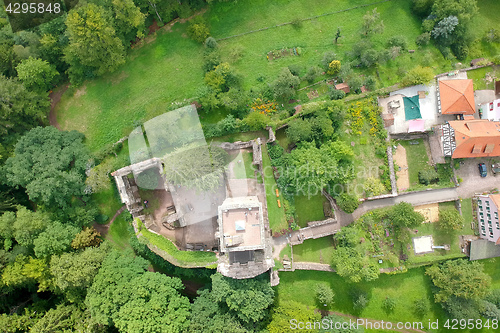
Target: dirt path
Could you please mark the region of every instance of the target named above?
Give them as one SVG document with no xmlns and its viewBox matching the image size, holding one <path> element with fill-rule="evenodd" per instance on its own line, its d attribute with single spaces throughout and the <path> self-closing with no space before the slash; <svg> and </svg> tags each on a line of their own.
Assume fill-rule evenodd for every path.
<svg viewBox="0 0 500 333">
<path fill-rule="evenodd" d="M 407 160 L 406 149 L 400 144 L 398 144 L 397 148 L 395 153 L 393 153 L 393 157 L 394 161 L 399 168 L 399 170 L 396 170 L 397 180 L 397 184 L 398 192 L 403 192 L 407 190 L 410 186 L 409 179 L 408 165 Z"/>
<path fill-rule="evenodd" d="M 366 328 L 366 323 L 371 323 L 375 329 L 376 325 L 382 329 L 404 333 L 426 333 L 425 331 L 418 329 L 396 329 L 398 323 L 386 321 L 358 317 L 347 314 L 342 313 L 333 311 L 330 311 L 327 313 L 351 319 L 355 322 L 359 319 L 363 320 L 362 326 Z M 392 328 L 387 327 L 392 324 Z M 402 323 L 403 325 L 406 323 Z M 423 322 L 422 325 L 423 327 Z"/>
<path fill-rule="evenodd" d="M 55 127 L 60 130 L 60 126 L 57 121 L 57 117 L 56 106 L 59 102 L 62 96 L 69 86 L 69 83 L 66 83 L 64 86 L 60 87 L 55 91 L 52 91 L 49 95 L 50 100 L 51 98 L 51 106 L 49 114 L 49 123 L 50 125 Z"/>
<path fill-rule="evenodd" d="M 111 225 L 114 221 L 126 208 L 126 206 L 124 205 L 118 210 L 107 224 L 98 224 L 96 221 L 93 225 L 94 229 L 95 229 L 100 233 L 101 237 L 105 238 L 108 232 Z"/>
</svg>

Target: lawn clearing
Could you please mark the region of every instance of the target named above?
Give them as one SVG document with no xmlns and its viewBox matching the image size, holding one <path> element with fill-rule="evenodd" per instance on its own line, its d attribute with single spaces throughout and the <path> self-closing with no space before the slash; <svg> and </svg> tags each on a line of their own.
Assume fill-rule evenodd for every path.
<svg viewBox="0 0 500 333">
<path fill-rule="evenodd" d="M 253 153 L 249 152 L 240 151 L 233 160 L 232 163 L 233 172 L 236 179 L 254 178 L 254 171 L 255 167 L 252 165 L 253 157 Z"/>
<path fill-rule="evenodd" d="M 424 144 L 423 139 L 418 139 L 414 140 L 404 140 L 398 141 L 406 150 L 407 157 L 407 161 L 409 168 L 410 187 L 420 186 L 418 175 L 419 171 L 426 169 L 431 167 L 430 161 Z"/>
<path fill-rule="evenodd" d="M 324 264 L 330 264 L 332 260 L 334 247 L 333 246 L 333 237 L 331 236 L 321 237 L 321 238 L 305 240 L 303 244 L 293 246 L 294 261 L 299 262 L 312 262 Z"/>
<path fill-rule="evenodd" d="M 320 192 L 315 195 L 310 197 L 303 195 L 298 195 L 294 197 L 294 204 L 296 209 L 297 219 L 297 224 L 301 227 L 306 227 L 308 222 L 323 220 L 325 219 L 323 208 L 323 203 L 326 202 L 326 199 Z"/>
<path fill-rule="evenodd" d="M 173 102 L 178 102 L 184 105 L 189 103 L 185 100 L 196 96 L 196 90 L 203 85 L 202 56 L 203 46 L 185 37 L 187 24 L 176 23 L 172 28 L 172 32 L 168 33 L 159 32 L 154 42 L 130 51 L 127 57 L 127 62 L 113 73 L 89 82 L 77 90 L 69 89 L 63 96 L 57 107 L 57 120 L 63 130 L 77 130 L 85 134 L 87 139 L 87 144 L 92 151 L 96 151 L 105 145 L 115 142 L 127 134 L 138 124 L 179 106 Z M 209 121 L 219 120 L 215 117 Z"/>
<path fill-rule="evenodd" d="M 273 171 L 267 150 L 267 146 L 263 143 L 262 148 L 263 167 L 264 175 L 264 179 L 266 196 L 268 215 L 269 223 L 270 227 L 273 232 L 278 232 L 284 229 L 288 229 L 288 224 L 286 220 L 283 204 L 278 208 L 277 198 L 274 191 L 278 188 L 276 182 L 274 178 Z"/>
<path fill-rule="evenodd" d="M 131 232 L 129 227 L 131 223 L 124 218 L 130 214 L 125 211 L 117 217 L 110 226 L 106 238 L 111 240 L 112 244 L 116 246 L 120 249 L 124 249 L 130 247 L 129 242 L 130 238 L 134 236 L 133 232 Z"/>
<path fill-rule="evenodd" d="M 492 75 L 497 75 L 496 71 L 493 71 L 492 67 L 488 66 L 489 67 L 485 67 L 469 71 L 467 73 L 468 78 L 473 80 L 473 84 L 474 90 L 479 90 L 494 89 L 494 79 L 489 82 L 485 79 L 487 73 L 490 73 Z"/>
<path fill-rule="evenodd" d="M 422 321 L 426 323 L 429 320 L 444 319 L 444 313 L 440 306 L 434 304 L 431 289 L 431 281 L 424 273 L 424 268 L 409 269 L 407 273 L 392 275 L 381 274 L 378 280 L 370 282 L 365 282 L 354 284 L 348 283 L 335 273 L 328 272 L 308 271 L 280 272 L 280 283 L 277 288 L 278 301 L 283 300 L 293 300 L 315 308 L 319 307 L 316 301 L 314 290 L 318 283 L 325 283 L 330 285 L 335 294 L 334 301 L 329 310 L 338 311 L 344 313 L 355 314 L 360 317 L 399 322 L 412 321 Z M 354 312 L 352 299 L 350 295 L 355 289 L 364 291 L 367 295 L 369 300 L 368 306 L 358 314 Z M 414 313 L 414 301 L 423 298 L 428 302 L 430 310 L 423 320 Z M 397 302 L 393 313 L 387 313 L 382 307 L 385 297 L 391 297 Z"/>
</svg>

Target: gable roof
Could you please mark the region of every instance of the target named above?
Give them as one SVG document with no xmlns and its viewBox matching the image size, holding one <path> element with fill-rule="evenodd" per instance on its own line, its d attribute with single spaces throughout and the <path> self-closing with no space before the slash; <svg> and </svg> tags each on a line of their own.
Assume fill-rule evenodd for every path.
<svg viewBox="0 0 500 333">
<path fill-rule="evenodd" d="M 458 79 L 454 80 L 439 80 L 439 91 L 441 103 L 441 114 L 465 114 L 469 115 L 475 113 L 475 104 L 473 87 L 473 83 L 472 79 Z"/>
<path fill-rule="evenodd" d="M 480 120 L 449 121 L 449 125 L 453 128 L 456 146 L 452 154 L 452 158 L 466 158 L 477 157 L 500 156 L 500 122 L 496 122 L 482 119 Z"/>
</svg>

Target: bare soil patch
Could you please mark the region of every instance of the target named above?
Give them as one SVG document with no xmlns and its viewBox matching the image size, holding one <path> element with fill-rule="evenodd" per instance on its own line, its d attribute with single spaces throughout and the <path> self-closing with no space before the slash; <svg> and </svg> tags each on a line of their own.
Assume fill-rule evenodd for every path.
<svg viewBox="0 0 500 333">
<path fill-rule="evenodd" d="M 62 96 L 69 86 L 69 82 L 63 86 L 55 91 L 51 91 L 49 95 L 49 97 L 51 100 L 51 106 L 49 114 L 49 123 L 50 125 L 55 127 L 60 130 L 60 126 L 57 121 L 57 117 L 56 106 L 59 102 Z"/>
<path fill-rule="evenodd" d="M 397 179 L 397 185 L 398 191 L 405 191 L 410 187 L 409 174 L 408 165 L 407 161 L 406 150 L 402 145 L 398 144 L 396 151 L 393 155 L 393 158 L 397 166 L 396 174 L 398 178 Z"/>
</svg>

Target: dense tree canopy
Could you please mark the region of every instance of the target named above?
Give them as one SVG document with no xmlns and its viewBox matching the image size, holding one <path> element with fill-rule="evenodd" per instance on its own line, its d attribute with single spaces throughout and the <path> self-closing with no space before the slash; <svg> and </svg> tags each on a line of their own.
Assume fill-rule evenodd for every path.
<svg viewBox="0 0 500 333">
<path fill-rule="evenodd" d="M 90 157 L 83 143 L 84 135 L 75 131 L 67 132 L 58 130 L 53 127 L 38 127 L 30 131 L 19 140 L 15 147 L 15 155 L 7 160 L 4 167 L 7 185 L 24 187 L 31 200 L 48 206 L 67 207 L 73 196 L 83 196 L 85 185 L 85 169 Z"/>
<path fill-rule="evenodd" d="M 124 63 L 124 48 L 121 40 L 117 37 L 113 26 L 111 13 L 103 7 L 90 3 L 82 6 L 75 10 L 70 11 L 66 21 L 69 44 L 65 50 L 65 59 L 71 66 L 69 72 L 73 83 L 81 83 L 83 79 L 92 75 L 101 75 L 107 72 L 112 72 L 120 65 Z M 92 74 L 85 74 L 89 72 Z"/>
<path fill-rule="evenodd" d="M 3 96 L 0 100 L 0 134 L 4 136 L 29 129 L 45 118 L 50 104 L 47 93 L 39 93 L 28 90 L 17 78 L 9 79 L 0 74 L 0 96 Z M 5 136 L 2 141 L 6 139 Z"/>
<path fill-rule="evenodd" d="M 50 89 L 55 77 L 59 74 L 54 67 L 48 62 L 44 60 L 40 59 L 35 59 L 31 57 L 27 59 L 22 61 L 16 68 L 19 78 L 27 88 L 33 91 L 42 92 L 46 92 Z"/>
<path fill-rule="evenodd" d="M 144 259 L 121 254 L 113 250 L 105 259 L 88 292 L 85 302 L 96 322 L 105 325 L 115 325 L 122 332 L 155 332 L 165 330 L 169 332 L 182 332 L 188 327 L 191 307 L 188 299 L 178 292 L 184 288 L 179 278 L 172 278 L 159 273 L 145 272 L 148 264 Z"/>
<path fill-rule="evenodd" d="M 426 274 L 430 276 L 433 283 L 439 290 L 435 295 L 436 302 L 446 302 L 452 296 L 468 300 L 473 300 L 483 298 L 487 295 L 488 290 L 491 283 L 491 277 L 484 273 L 482 264 L 476 261 L 471 262 L 464 260 L 450 260 L 438 265 L 433 265 L 426 270 Z"/>
</svg>

